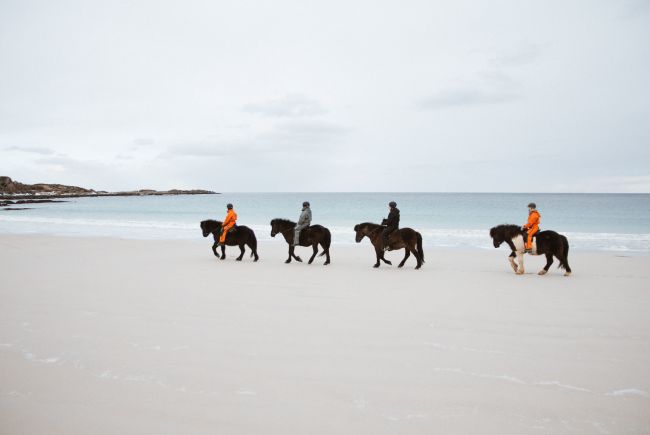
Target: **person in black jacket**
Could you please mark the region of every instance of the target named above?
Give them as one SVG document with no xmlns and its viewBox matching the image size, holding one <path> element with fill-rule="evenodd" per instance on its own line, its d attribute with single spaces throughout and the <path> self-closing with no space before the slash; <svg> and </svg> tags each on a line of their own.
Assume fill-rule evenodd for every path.
<svg viewBox="0 0 650 435">
<path fill-rule="evenodd" d="M 384 250 L 388 249 L 388 243 L 389 237 L 391 233 L 399 228 L 400 212 L 397 208 L 396 202 L 392 201 L 389 204 L 389 213 L 387 218 L 382 220 L 382 225 L 386 225 L 386 227 L 382 233 L 382 238 Z"/>
</svg>

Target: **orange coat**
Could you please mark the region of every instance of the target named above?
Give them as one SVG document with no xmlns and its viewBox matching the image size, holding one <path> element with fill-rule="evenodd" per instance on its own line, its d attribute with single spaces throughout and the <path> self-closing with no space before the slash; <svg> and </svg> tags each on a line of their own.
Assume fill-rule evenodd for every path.
<svg viewBox="0 0 650 435">
<path fill-rule="evenodd" d="M 533 236 L 537 233 L 539 229 L 540 215 L 537 210 L 533 210 L 533 211 L 529 213 L 528 222 L 522 227 L 528 231 L 527 239 L 525 245 L 525 249 L 532 249 L 532 240 Z"/>
<path fill-rule="evenodd" d="M 539 228 L 540 219 L 540 215 L 538 211 L 534 210 L 529 214 L 528 221 L 523 227 L 530 232 L 536 232 Z"/>
<path fill-rule="evenodd" d="M 220 243 L 224 243 L 228 230 L 235 225 L 237 219 L 237 215 L 235 211 L 231 209 L 229 209 L 225 218 L 222 224 L 222 231 L 220 237 Z"/>
</svg>

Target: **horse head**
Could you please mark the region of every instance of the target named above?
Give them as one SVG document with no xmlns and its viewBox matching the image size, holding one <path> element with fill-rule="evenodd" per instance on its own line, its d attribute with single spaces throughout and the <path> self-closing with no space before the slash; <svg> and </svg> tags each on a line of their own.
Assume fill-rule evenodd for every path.
<svg viewBox="0 0 650 435">
<path fill-rule="evenodd" d="M 205 220 L 200 223 L 201 230 L 202 228 L 203 237 L 207 237 L 208 236 L 212 233 L 219 230 L 221 226 L 221 222 L 213 220 Z"/>
<path fill-rule="evenodd" d="M 495 248 L 498 248 L 504 242 L 503 238 L 498 235 L 499 232 L 497 227 L 492 227 L 490 230 L 490 236 L 493 240 L 493 244 Z"/>
<path fill-rule="evenodd" d="M 355 224 L 354 230 L 356 233 L 355 242 L 360 243 L 366 235 L 365 228 L 365 226 L 361 224 L 357 224 L 356 226 Z"/>
</svg>

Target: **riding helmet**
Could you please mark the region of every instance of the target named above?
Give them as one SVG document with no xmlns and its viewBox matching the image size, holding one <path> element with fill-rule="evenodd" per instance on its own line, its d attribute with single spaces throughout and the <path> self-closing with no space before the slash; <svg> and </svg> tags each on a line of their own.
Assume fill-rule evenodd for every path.
<svg viewBox="0 0 650 435">
<path fill-rule="evenodd" d="M 395 208 L 397 205 L 395 201 L 390 201 L 388 205 L 392 208 Z"/>
<path fill-rule="evenodd" d="M 304 201 L 302 205 L 304 206 L 302 207 L 306 207 L 310 206 L 310 203 L 308 201 Z"/>
<path fill-rule="evenodd" d="M 536 204 L 531 202 L 532 203 L 529 203 L 527 207 L 531 208 L 536 209 Z"/>
<path fill-rule="evenodd" d="M 230 203 L 227 204 L 227 209 L 233 209 L 233 205 Z"/>
</svg>

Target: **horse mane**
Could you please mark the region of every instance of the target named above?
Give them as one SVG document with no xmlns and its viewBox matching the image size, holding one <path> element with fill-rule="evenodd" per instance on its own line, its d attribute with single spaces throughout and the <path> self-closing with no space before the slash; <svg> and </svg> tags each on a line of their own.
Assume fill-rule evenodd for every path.
<svg viewBox="0 0 650 435">
<path fill-rule="evenodd" d="M 275 223 L 280 224 L 293 225 L 293 226 L 297 225 L 296 222 L 291 221 L 291 220 L 280 218 L 276 218 L 270 221 L 272 226 Z"/>
<path fill-rule="evenodd" d="M 382 226 L 382 225 L 370 222 L 364 222 L 357 225 L 355 225 L 355 231 L 357 231 L 357 228 L 364 226 L 369 227 L 372 229 L 375 229 Z M 376 227 L 374 228 L 371 227 Z"/>
<path fill-rule="evenodd" d="M 504 239 L 507 238 L 512 238 L 523 233 L 520 226 L 511 224 L 501 224 L 490 229 L 490 236 L 494 238 L 497 234 L 501 235 Z"/>
</svg>

